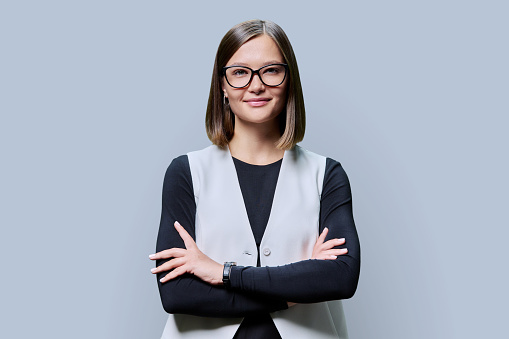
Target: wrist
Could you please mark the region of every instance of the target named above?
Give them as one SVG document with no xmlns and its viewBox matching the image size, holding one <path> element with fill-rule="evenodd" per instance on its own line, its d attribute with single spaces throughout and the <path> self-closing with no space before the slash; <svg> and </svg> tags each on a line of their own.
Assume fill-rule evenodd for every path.
<svg viewBox="0 0 509 339">
<path fill-rule="evenodd" d="M 236 266 L 236 262 L 225 262 L 223 266 L 223 270 L 222 281 L 225 288 L 229 288 L 231 285 L 231 279 L 230 281 L 231 274 L 231 270 L 233 266 Z"/>
</svg>

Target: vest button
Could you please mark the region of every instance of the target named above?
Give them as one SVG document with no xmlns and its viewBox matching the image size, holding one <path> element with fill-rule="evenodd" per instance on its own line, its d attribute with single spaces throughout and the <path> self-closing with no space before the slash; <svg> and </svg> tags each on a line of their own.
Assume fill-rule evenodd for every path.
<svg viewBox="0 0 509 339">
<path fill-rule="evenodd" d="M 269 248 L 265 248 L 263 251 L 263 253 L 265 256 L 269 256 L 271 253 L 270 249 Z"/>
</svg>

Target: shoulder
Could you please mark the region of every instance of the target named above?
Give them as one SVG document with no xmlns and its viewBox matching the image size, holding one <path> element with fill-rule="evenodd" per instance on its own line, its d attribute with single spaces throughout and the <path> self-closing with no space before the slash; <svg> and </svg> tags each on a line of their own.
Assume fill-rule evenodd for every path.
<svg viewBox="0 0 509 339">
<path fill-rule="evenodd" d="M 293 148 L 286 152 L 284 158 L 290 163 L 294 164 L 295 168 L 303 169 L 306 172 L 313 176 L 316 176 L 317 183 L 323 182 L 323 178 L 325 170 L 326 164 L 326 157 L 323 156 L 308 150 L 296 144 Z"/>
<path fill-rule="evenodd" d="M 340 162 L 332 158 L 324 156 L 306 149 L 298 145 L 296 145 L 292 150 L 294 157 L 298 158 L 302 158 L 317 162 L 322 163 L 324 168 L 325 176 L 333 176 L 346 178 L 346 174 Z"/>
<path fill-rule="evenodd" d="M 165 200 L 170 201 L 178 197 L 180 199 L 192 199 L 194 195 L 193 192 L 193 184 L 187 155 L 182 155 L 173 159 L 166 171 L 163 183 L 163 201 Z"/>
<path fill-rule="evenodd" d="M 340 162 L 334 159 L 327 157 L 326 160 L 326 170 L 325 168 L 326 175 L 341 178 L 345 180 L 348 180 L 346 173 L 343 167 Z"/>
<path fill-rule="evenodd" d="M 323 184 L 323 193 L 322 198 L 329 196 L 338 196 L 351 197 L 351 192 L 350 183 L 347 175 L 341 163 L 331 158 L 326 158 L 326 166 Z"/>
<path fill-rule="evenodd" d="M 163 186 L 163 191 L 179 189 L 192 190 L 192 180 L 189 162 L 187 155 L 182 155 L 173 159 L 169 165 L 167 169 L 164 177 Z"/>
<path fill-rule="evenodd" d="M 173 159 L 166 171 L 164 179 L 164 187 L 169 189 L 173 187 L 183 188 L 188 191 L 192 191 L 194 188 L 195 180 L 198 184 L 201 171 L 207 171 L 212 160 L 218 158 L 218 155 L 224 157 L 228 151 L 220 148 L 215 145 L 211 145 L 200 150 L 188 152 L 187 154 L 181 155 Z"/>
<path fill-rule="evenodd" d="M 326 157 L 316 153 L 304 148 L 299 145 L 295 145 L 290 151 L 290 155 L 291 154 L 296 158 L 303 158 L 316 161 L 320 161 L 325 163 L 325 161 Z"/>
<path fill-rule="evenodd" d="M 188 156 L 185 154 L 174 158 L 168 167 L 166 171 L 166 176 L 170 176 L 181 175 L 185 174 L 186 171 L 189 171 L 189 163 Z"/>
<path fill-rule="evenodd" d="M 215 152 L 223 151 L 213 144 L 200 150 L 192 151 L 174 158 L 168 167 L 165 175 L 185 175 L 190 174 L 190 163 L 195 159 L 206 158 Z"/>
<path fill-rule="evenodd" d="M 297 144 L 294 149 L 296 154 L 302 154 L 305 158 L 312 159 L 319 162 L 323 164 L 324 168 L 323 183 L 323 193 L 327 194 L 328 193 L 339 188 L 350 190 L 350 186 L 348 177 L 341 163 L 333 158 L 323 156 L 303 148 Z"/>
<path fill-rule="evenodd" d="M 228 148 L 221 148 L 216 145 L 211 145 L 200 150 L 194 151 L 187 153 L 188 160 L 192 167 L 201 165 L 206 167 L 212 161 L 219 159 L 223 159 L 229 157 L 230 155 Z"/>
</svg>

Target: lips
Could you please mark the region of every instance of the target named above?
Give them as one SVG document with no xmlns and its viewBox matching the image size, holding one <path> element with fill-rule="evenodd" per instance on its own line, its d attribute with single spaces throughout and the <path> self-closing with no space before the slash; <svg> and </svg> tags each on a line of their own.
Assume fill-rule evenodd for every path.
<svg viewBox="0 0 509 339">
<path fill-rule="evenodd" d="M 258 107 L 266 105 L 271 99 L 267 98 L 254 98 L 245 100 L 243 100 L 251 106 L 256 107 Z"/>
</svg>

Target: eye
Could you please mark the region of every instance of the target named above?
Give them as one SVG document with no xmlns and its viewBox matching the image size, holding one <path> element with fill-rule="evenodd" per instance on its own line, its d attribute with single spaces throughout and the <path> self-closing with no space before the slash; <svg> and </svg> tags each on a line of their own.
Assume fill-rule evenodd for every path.
<svg viewBox="0 0 509 339">
<path fill-rule="evenodd" d="M 283 67 L 279 66 L 270 66 L 263 70 L 263 74 L 272 75 L 276 75 L 282 72 L 281 68 Z"/>
<path fill-rule="evenodd" d="M 231 70 L 230 68 L 231 75 L 238 77 L 244 76 L 248 75 L 248 71 L 246 69 L 240 68 L 232 68 Z"/>
</svg>

